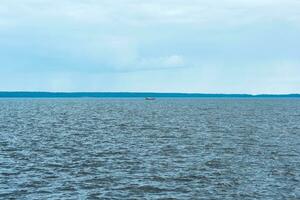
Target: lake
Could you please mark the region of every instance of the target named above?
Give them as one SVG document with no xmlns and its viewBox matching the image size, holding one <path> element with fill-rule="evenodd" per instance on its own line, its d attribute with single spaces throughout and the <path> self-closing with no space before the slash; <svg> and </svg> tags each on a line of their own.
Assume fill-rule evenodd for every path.
<svg viewBox="0 0 300 200">
<path fill-rule="evenodd" d="M 178 199 L 300 199 L 300 99 L 255 99 L 221 98 L 211 99 L 158 99 L 154 101 L 146 101 L 142 99 L 0 99 L 0 199 Z"/>
</svg>

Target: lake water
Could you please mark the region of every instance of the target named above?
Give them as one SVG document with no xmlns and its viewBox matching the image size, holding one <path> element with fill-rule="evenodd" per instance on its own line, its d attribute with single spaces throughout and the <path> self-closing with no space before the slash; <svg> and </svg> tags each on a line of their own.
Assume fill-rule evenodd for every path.
<svg viewBox="0 0 300 200">
<path fill-rule="evenodd" d="M 145 101 L 141 99 L 0 99 L 0 199 L 173 199 L 300 199 L 300 99 L 159 99 L 155 101 Z"/>
</svg>

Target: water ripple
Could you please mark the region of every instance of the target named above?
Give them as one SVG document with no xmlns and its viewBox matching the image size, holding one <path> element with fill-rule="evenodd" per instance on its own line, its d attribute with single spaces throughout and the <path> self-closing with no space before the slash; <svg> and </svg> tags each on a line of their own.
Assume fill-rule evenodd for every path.
<svg viewBox="0 0 300 200">
<path fill-rule="evenodd" d="M 0 101 L 0 199 L 7 199 L 300 199 L 300 101 L 295 99 L 262 99 L 258 100 L 232 99 L 182 99 L 178 100 L 160 99 L 156 101 L 104 99 L 9 99 Z"/>
</svg>

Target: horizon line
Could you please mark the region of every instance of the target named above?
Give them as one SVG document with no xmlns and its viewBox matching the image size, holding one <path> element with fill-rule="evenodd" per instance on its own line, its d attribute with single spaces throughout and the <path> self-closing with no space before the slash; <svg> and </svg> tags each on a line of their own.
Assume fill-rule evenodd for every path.
<svg viewBox="0 0 300 200">
<path fill-rule="evenodd" d="M 165 98 L 186 98 L 221 97 L 277 97 L 300 97 L 300 93 L 278 94 L 272 94 L 264 93 L 260 94 L 240 93 L 213 93 L 179 92 L 64 92 L 42 91 L 0 91 L 0 98 L 59 98 L 86 98 L 90 97 L 91 98 L 142 98 L 146 97 Z"/>
</svg>

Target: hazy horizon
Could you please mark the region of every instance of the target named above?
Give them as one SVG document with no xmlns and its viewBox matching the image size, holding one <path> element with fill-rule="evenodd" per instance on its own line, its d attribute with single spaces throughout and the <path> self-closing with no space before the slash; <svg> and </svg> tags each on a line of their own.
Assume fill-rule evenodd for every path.
<svg viewBox="0 0 300 200">
<path fill-rule="evenodd" d="M 90 90 L 85 91 L 77 90 L 72 91 L 64 90 L 66 91 L 44 90 L 0 90 L 0 93 L 144 93 L 163 94 L 198 94 L 217 95 L 250 95 L 254 96 L 265 95 L 300 95 L 300 91 L 299 93 L 254 93 L 236 93 L 216 92 L 217 93 L 210 92 L 206 93 L 202 92 L 185 92 L 167 91 L 163 92 L 157 91 L 113 91 L 88 91 Z"/>
<path fill-rule="evenodd" d="M 114 91 L 83 91 L 79 90 L 69 91 L 65 90 L 67 91 L 43 90 L 0 90 L 0 93 L 148 93 L 167 94 L 211 94 L 230 95 L 275 95 L 296 95 L 300 94 L 300 92 L 298 93 L 228 93 L 218 92 L 214 93 L 194 92 L 185 92 L 167 91 L 163 92 L 157 91 Z"/>
<path fill-rule="evenodd" d="M 112 91 L 65 91 L 61 92 L 53 91 L 0 91 L 0 98 L 3 97 L 63 97 L 97 97 L 95 98 L 102 97 L 127 97 L 131 98 L 140 97 L 144 98 L 145 97 L 171 97 L 169 98 L 176 97 L 181 97 L 185 98 L 194 97 L 230 97 L 234 97 L 232 98 L 241 97 L 281 97 L 300 97 L 300 93 L 283 93 L 279 94 L 275 93 L 274 94 L 266 93 L 257 94 L 243 93 L 197 93 L 191 92 L 187 93 L 179 92 L 154 92 L 148 91 L 142 92 L 126 91 L 128 92 Z"/>
</svg>

